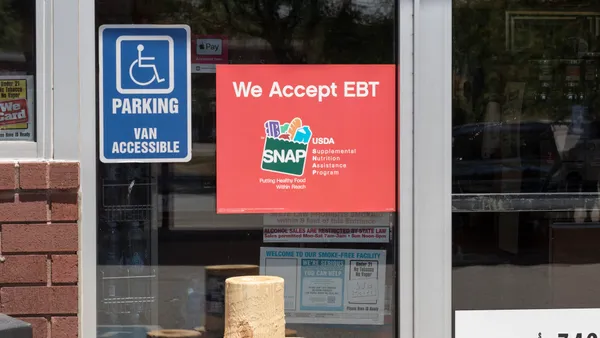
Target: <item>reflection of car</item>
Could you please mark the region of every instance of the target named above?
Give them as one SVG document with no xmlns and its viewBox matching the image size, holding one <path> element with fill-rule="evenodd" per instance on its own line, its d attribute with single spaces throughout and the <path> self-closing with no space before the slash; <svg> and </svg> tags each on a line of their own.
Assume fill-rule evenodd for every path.
<svg viewBox="0 0 600 338">
<path fill-rule="evenodd" d="M 581 128 L 576 133 L 572 130 L 564 132 L 564 136 L 562 136 L 563 150 L 563 170 L 565 173 L 565 190 L 570 192 L 581 191 L 591 192 L 592 191 L 598 191 L 598 181 L 600 177 L 600 122 L 596 121 L 586 121 L 581 124 Z"/>
<path fill-rule="evenodd" d="M 481 123 L 462 125 L 453 128 L 453 193 L 476 193 L 527 192 L 555 191 L 559 189 L 559 185 L 562 180 L 561 160 L 555 132 L 555 125 L 548 122 L 524 122 L 522 123 Z"/>
</svg>

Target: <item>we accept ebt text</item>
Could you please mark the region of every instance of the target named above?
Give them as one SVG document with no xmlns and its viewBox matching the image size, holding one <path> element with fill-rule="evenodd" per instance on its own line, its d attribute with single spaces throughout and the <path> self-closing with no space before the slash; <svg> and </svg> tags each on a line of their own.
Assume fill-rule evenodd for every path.
<svg viewBox="0 0 600 338">
<path fill-rule="evenodd" d="M 292 97 L 301 98 L 306 97 L 311 98 L 315 98 L 320 102 L 329 97 L 338 97 L 338 85 L 334 82 L 328 85 L 324 84 L 314 85 L 299 85 L 281 84 L 274 80 L 269 91 L 269 97 L 292 98 Z M 379 81 L 344 81 L 342 86 L 343 90 L 343 97 L 353 98 L 376 97 Z M 258 98 L 263 96 L 263 87 L 254 83 L 250 82 L 232 82 L 233 87 L 236 97 L 242 97 L 247 98 L 251 97 Z"/>
</svg>

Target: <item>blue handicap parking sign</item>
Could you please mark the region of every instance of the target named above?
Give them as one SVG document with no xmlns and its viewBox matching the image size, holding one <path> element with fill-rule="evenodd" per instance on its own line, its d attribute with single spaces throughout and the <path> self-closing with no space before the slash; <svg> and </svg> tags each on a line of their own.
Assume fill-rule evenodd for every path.
<svg viewBox="0 0 600 338">
<path fill-rule="evenodd" d="M 133 162 L 188 162 L 191 158 L 191 41 L 190 30 L 187 25 L 105 25 L 100 27 L 99 36 L 99 58 L 100 158 L 103 163 Z"/>
</svg>

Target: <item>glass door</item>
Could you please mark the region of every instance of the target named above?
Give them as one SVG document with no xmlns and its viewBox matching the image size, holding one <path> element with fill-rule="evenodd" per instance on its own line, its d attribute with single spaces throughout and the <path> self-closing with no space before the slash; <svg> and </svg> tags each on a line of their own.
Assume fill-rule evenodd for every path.
<svg viewBox="0 0 600 338">
<path fill-rule="evenodd" d="M 216 215 L 216 125 L 217 103 L 216 64 L 398 64 L 398 7 L 395 1 L 360 2 L 298 1 L 182 1 L 178 0 L 128 1 L 96 0 L 95 5 L 95 31 L 103 24 L 188 24 L 192 32 L 192 105 L 193 155 L 190 163 L 172 164 L 105 164 L 96 161 L 97 218 L 96 223 L 96 323 L 98 337 L 126 331 L 133 337 L 145 337 L 148 331 L 159 328 L 196 330 L 223 335 L 223 280 L 230 276 L 258 273 L 264 261 L 260 254 L 268 248 L 276 250 L 318 250 L 325 252 L 371 251 L 381 253 L 381 277 L 376 292 L 382 299 L 371 313 L 352 313 L 355 309 L 336 306 L 336 312 L 325 309 L 350 298 L 312 297 L 320 305 L 306 311 L 295 305 L 295 291 L 286 305 L 287 335 L 306 337 L 352 336 L 357 337 L 396 337 L 399 331 L 398 282 L 399 235 L 409 229 L 399 229 L 399 213 L 355 213 L 281 216 L 260 214 Z M 318 226 L 322 217 L 342 225 L 342 233 L 358 229 L 361 224 L 385 230 L 386 240 L 337 241 L 329 240 L 307 242 L 289 241 L 273 241 L 268 234 L 279 229 L 305 229 L 309 227 L 326 232 L 333 230 Z M 291 279 L 289 272 L 297 268 L 280 259 L 281 263 L 270 271 Z M 411 272 L 407 265 L 408 287 L 403 293 L 411 296 L 410 284 Z M 410 250 L 411 237 L 406 237 L 404 250 Z M 409 173 L 411 151 L 407 152 L 407 173 Z M 410 188 L 411 182 L 409 176 L 404 179 Z M 397 187 L 399 182 L 386 182 Z"/>
<path fill-rule="evenodd" d="M 595 2 L 579 3 L 564 1 L 433 1 L 420 0 L 416 20 L 415 84 L 415 329 L 417 337 L 597 337 L 600 314 L 598 227 L 600 221 L 598 151 L 600 107 L 598 103 L 598 69 L 600 46 L 600 7 Z"/>
</svg>

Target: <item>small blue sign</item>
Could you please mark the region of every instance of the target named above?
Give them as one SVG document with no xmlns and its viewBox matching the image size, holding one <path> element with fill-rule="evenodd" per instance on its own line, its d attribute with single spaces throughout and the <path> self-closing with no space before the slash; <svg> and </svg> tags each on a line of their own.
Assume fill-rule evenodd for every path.
<svg viewBox="0 0 600 338">
<path fill-rule="evenodd" d="M 99 106 L 100 158 L 103 163 L 148 162 L 188 162 L 191 158 L 192 149 L 191 136 L 191 41 L 189 25 L 102 25 L 99 30 Z"/>
</svg>

